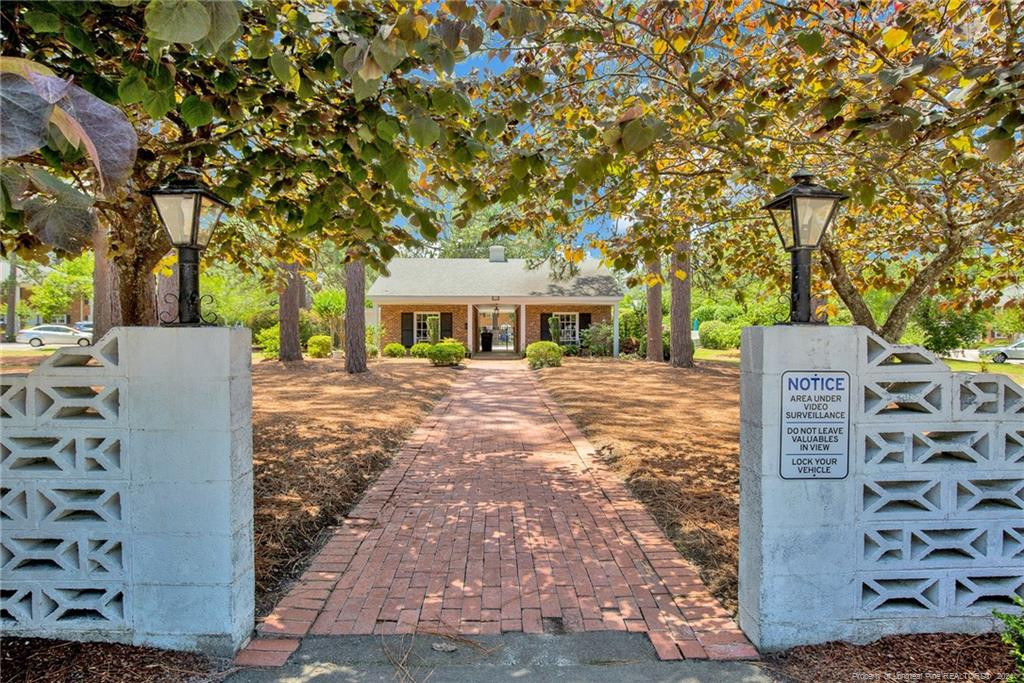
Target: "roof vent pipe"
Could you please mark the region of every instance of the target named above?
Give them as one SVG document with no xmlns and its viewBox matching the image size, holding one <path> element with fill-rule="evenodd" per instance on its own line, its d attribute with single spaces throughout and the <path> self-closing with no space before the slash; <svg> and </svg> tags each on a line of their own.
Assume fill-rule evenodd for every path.
<svg viewBox="0 0 1024 683">
<path fill-rule="evenodd" d="M 506 262 L 505 251 L 505 246 L 490 246 L 489 251 L 489 262 Z"/>
</svg>

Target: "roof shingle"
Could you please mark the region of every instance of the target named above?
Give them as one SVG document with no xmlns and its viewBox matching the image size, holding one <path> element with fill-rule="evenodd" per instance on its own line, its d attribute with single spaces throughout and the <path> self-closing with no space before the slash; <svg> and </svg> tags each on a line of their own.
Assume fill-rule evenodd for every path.
<svg viewBox="0 0 1024 683">
<path fill-rule="evenodd" d="M 389 263 L 390 276 L 382 276 L 369 288 L 368 297 L 457 297 L 480 296 L 525 297 L 620 297 L 622 292 L 615 278 L 596 260 L 586 260 L 580 263 L 578 275 L 562 281 L 554 280 L 546 263 L 535 269 L 528 269 L 526 259 L 511 259 L 501 262 L 494 262 L 487 259 L 469 259 L 397 258 Z"/>
</svg>

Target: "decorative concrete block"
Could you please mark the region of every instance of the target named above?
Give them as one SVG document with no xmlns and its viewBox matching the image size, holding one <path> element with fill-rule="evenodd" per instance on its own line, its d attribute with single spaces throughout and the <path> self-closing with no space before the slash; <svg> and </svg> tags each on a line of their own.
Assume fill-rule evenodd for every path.
<svg viewBox="0 0 1024 683">
<path fill-rule="evenodd" d="M 18 635 L 134 643 L 230 655 L 242 645 L 253 623 L 252 479 L 250 345 L 249 330 L 214 328 L 118 328 L 88 348 L 61 349 L 28 375 L 0 379 L 0 471 L 3 475 L 2 520 L 3 629 Z"/>
<path fill-rule="evenodd" d="M 741 370 L 741 468 L 739 613 L 741 627 L 762 651 L 839 639 L 863 642 L 889 634 L 935 631 L 986 631 L 993 627 L 992 608 L 1009 605 L 1013 595 L 1024 595 L 1024 468 L 1024 390 L 1003 375 L 953 373 L 930 352 L 913 346 L 890 345 L 863 328 L 774 327 L 745 329 Z M 846 479 L 781 479 L 779 467 L 782 431 L 799 423 L 783 420 L 781 376 L 790 370 L 841 371 L 850 375 L 849 470 Z M 827 433 L 819 420 L 810 431 L 816 438 Z"/>
</svg>

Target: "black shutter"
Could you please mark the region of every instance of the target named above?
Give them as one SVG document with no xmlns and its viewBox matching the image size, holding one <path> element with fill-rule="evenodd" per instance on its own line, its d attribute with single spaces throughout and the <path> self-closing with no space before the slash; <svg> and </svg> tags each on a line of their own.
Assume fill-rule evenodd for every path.
<svg viewBox="0 0 1024 683">
<path fill-rule="evenodd" d="M 591 326 L 592 318 L 592 313 L 579 313 L 579 332 L 581 333 L 587 329 Z"/>
<path fill-rule="evenodd" d="M 440 335 L 442 339 L 453 337 L 453 317 L 452 313 L 446 313 L 442 312 L 440 315 Z"/>
<path fill-rule="evenodd" d="M 549 325 L 549 320 L 551 317 L 551 313 L 542 313 L 540 316 L 540 339 L 543 341 L 551 341 L 551 337 Z"/>
<path fill-rule="evenodd" d="M 403 312 L 401 315 L 401 322 L 402 344 L 407 348 L 411 347 L 414 342 L 414 314 L 411 312 Z"/>
</svg>

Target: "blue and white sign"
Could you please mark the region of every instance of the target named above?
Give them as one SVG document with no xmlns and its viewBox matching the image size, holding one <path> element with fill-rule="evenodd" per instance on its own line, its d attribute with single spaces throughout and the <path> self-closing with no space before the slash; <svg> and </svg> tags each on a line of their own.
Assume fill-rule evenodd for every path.
<svg viewBox="0 0 1024 683">
<path fill-rule="evenodd" d="M 850 428 L 850 375 L 842 371 L 787 371 L 782 376 L 780 476 L 784 479 L 843 479 L 848 475 Z"/>
</svg>

